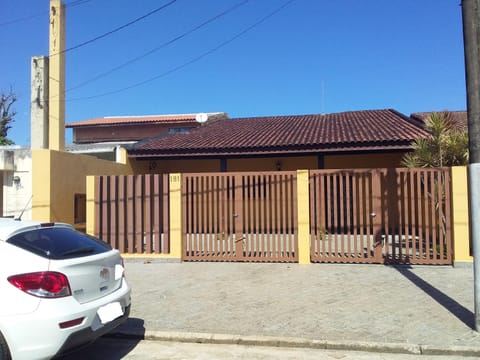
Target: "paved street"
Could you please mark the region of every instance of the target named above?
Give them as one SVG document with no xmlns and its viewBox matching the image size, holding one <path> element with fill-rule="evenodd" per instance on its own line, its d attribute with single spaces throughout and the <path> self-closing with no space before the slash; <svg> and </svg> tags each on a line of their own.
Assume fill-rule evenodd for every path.
<svg viewBox="0 0 480 360">
<path fill-rule="evenodd" d="M 334 342 L 380 344 L 384 346 L 413 346 L 448 347 L 457 346 L 472 347 L 480 352 L 480 335 L 473 330 L 473 269 L 434 266 L 396 267 L 377 265 L 314 264 L 310 265 L 245 263 L 178 263 L 150 262 L 126 260 L 126 275 L 133 289 L 131 319 L 118 331 L 130 334 L 152 336 L 162 339 L 173 333 L 184 334 L 199 333 L 208 338 L 213 334 L 226 334 L 244 336 L 290 337 Z"/>
</svg>

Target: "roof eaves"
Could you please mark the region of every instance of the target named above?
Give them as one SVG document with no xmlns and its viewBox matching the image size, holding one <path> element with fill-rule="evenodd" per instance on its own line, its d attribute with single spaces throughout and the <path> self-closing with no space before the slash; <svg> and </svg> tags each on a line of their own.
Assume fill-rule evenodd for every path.
<svg viewBox="0 0 480 360">
<path fill-rule="evenodd" d="M 254 148 L 250 147 L 242 148 L 237 147 L 233 148 L 223 148 L 219 149 L 211 148 L 168 149 L 161 150 L 151 149 L 144 149 L 132 148 L 128 150 L 128 156 L 133 158 L 152 157 L 193 157 L 216 156 L 247 155 L 256 155 L 261 154 L 270 155 L 297 154 L 315 152 L 322 152 L 326 151 L 331 152 L 364 151 L 379 150 L 412 150 L 412 141 L 406 141 L 363 142 L 338 144 L 338 143 L 316 145 L 300 146 L 258 147 Z"/>
</svg>

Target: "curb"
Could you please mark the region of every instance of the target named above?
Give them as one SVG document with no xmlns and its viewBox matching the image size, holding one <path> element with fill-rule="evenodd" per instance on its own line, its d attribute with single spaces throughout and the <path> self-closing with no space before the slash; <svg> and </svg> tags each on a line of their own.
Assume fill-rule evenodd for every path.
<svg viewBox="0 0 480 360">
<path fill-rule="evenodd" d="M 404 354 L 423 355 L 443 355 L 473 357 L 480 357 L 480 347 L 458 346 L 442 346 L 401 343 L 364 342 L 354 341 L 337 341 L 321 340 L 292 337 L 260 336 L 200 333 L 188 332 L 156 331 L 140 329 L 136 331 L 132 329 L 132 331 L 126 330 L 115 330 L 108 334 L 104 337 L 144 340 L 168 341 L 190 343 L 221 344 L 278 347 L 303 348 L 333 350 L 341 350 L 386 353 Z"/>
</svg>

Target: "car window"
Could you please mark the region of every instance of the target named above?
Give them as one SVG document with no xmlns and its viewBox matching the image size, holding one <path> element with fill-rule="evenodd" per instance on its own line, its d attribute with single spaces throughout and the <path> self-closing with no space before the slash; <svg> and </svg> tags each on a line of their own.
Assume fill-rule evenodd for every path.
<svg viewBox="0 0 480 360">
<path fill-rule="evenodd" d="M 77 231 L 73 229 L 56 227 L 50 227 L 27 231 L 15 235 L 8 239 L 7 242 L 14 245 L 43 257 L 51 259 L 65 259 L 92 255 L 102 253 L 111 250 L 111 246 L 105 242 L 83 233 Z"/>
</svg>

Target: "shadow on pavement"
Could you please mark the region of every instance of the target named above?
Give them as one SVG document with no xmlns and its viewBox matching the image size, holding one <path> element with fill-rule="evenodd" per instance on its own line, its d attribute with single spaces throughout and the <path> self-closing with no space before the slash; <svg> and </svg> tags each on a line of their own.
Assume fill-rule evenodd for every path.
<svg viewBox="0 0 480 360">
<path fill-rule="evenodd" d="M 438 303 L 469 327 L 473 329 L 475 328 L 474 319 L 474 314 L 469 310 L 449 296 L 436 288 L 412 272 L 410 266 L 394 266 L 395 269 L 419 288 L 422 290 Z"/>
<path fill-rule="evenodd" d="M 98 339 L 94 342 L 83 347 L 77 350 L 63 355 L 56 360 L 80 360 L 91 359 L 114 360 L 122 359 L 132 351 L 144 337 L 145 331 L 143 319 L 135 318 L 128 318 L 127 321 L 111 332 Z M 122 329 L 128 328 L 131 336 L 127 336 L 123 335 L 118 331 Z"/>
</svg>

